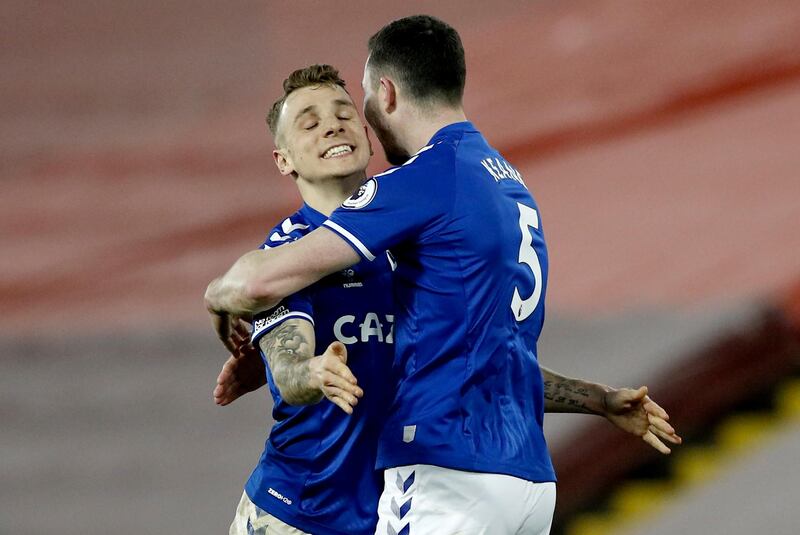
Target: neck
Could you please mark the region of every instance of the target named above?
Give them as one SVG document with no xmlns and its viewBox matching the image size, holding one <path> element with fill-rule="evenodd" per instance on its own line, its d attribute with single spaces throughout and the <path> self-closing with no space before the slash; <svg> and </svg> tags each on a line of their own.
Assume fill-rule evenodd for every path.
<svg viewBox="0 0 800 535">
<path fill-rule="evenodd" d="M 425 108 L 413 108 L 410 119 L 402 140 L 403 147 L 411 156 L 424 147 L 437 131 L 451 124 L 468 120 L 461 106 L 455 108 L 445 107 L 439 107 L 431 109 Z"/>
<path fill-rule="evenodd" d="M 296 183 L 304 202 L 322 214 L 329 216 L 346 199 L 363 183 L 366 177 L 364 171 L 344 178 L 331 178 L 319 179 L 312 183 L 300 177 L 295 179 Z"/>
</svg>

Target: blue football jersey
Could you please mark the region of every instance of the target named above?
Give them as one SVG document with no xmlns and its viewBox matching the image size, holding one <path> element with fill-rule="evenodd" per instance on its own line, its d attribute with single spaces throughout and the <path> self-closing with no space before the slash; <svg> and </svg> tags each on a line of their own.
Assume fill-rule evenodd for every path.
<svg viewBox="0 0 800 535">
<path fill-rule="evenodd" d="M 380 258 L 380 252 L 389 249 L 397 263 L 394 275 L 396 318 L 395 375 L 399 381 L 379 443 L 378 468 L 416 464 L 429 464 L 470 471 L 506 474 L 538 482 L 556 480 L 543 433 L 543 382 L 537 359 L 537 342 L 543 323 L 548 260 L 538 208 L 517 170 L 490 146 L 470 122 L 451 124 L 437 132 L 427 145 L 405 163 L 370 179 L 323 224 L 350 243 L 364 259 Z"/>
<path fill-rule="evenodd" d="M 253 344 L 269 331 L 288 319 L 299 318 L 311 321 L 314 326 L 317 354 L 321 354 L 332 341 L 339 340 L 347 346 L 348 364 L 365 394 L 350 416 L 326 399 L 315 405 L 291 406 L 282 399 L 267 366 L 267 380 L 274 402 L 272 415 L 275 422 L 268 436 L 261 459 L 245 486 L 246 493 L 256 505 L 287 523 L 309 533 L 328 535 L 373 534 L 377 520 L 377 503 L 383 485 L 381 473 L 375 471 L 378 436 L 391 398 L 391 387 L 394 383 L 390 376 L 394 347 L 391 270 L 386 253 L 376 262 L 362 262 L 351 268 L 333 274 L 282 301 L 277 307 L 253 317 Z M 327 217 L 305 204 L 299 211 L 273 229 L 262 247 L 271 248 L 298 239 L 321 225 Z"/>
</svg>

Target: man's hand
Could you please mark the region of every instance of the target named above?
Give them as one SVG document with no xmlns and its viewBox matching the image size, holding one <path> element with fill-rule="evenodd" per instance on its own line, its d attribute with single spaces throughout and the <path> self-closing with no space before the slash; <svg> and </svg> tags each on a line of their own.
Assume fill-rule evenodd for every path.
<svg viewBox="0 0 800 535">
<path fill-rule="evenodd" d="M 332 342 L 322 355 L 313 358 L 309 363 L 310 375 L 310 385 L 321 390 L 325 397 L 335 404 L 348 414 L 352 414 L 354 406 L 358 403 L 358 399 L 363 396 L 363 390 L 357 386 L 357 380 L 347 365 L 347 353 L 346 348 L 341 342 Z"/>
<path fill-rule="evenodd" d="M 217 384 L 213 392 L 214 402 L 221 406 L 228 405 L 240 397 L 263 386 L 266 382 L 266 372 L 264 363 L 257 349 L 248 344 L 236 355 L 231 355 L 225 363 L 217 379 Z"/>
<path fill-rule="evenodd" d="M 249 344 L 249 333 L 246 322 L 239 318 L 225 313 L 209 311 L 213 327 L 218 338 L 229 352 L 233 355 L 236 355 L 242 347 Z"/>
<path fill-rule="evenodd" d="M 618 389 L 612 389 L 605 393 L 603 401 L 605 417 L 616 426 L 625 431 L 641 437 L 644 441 L 662 454 L 669 454 L 671 451 L 664 441 L 674 444 L 679 444 L 683 441 L 676 433 L 674 428 L 668 423 L 669 416 L 665 410 L 648 397 L 648 390 L 645 385 L 636 390 L 626 388 Z"/>
<path fill-rule="evenodd" d="M 246 323 L 238 318 L 209 311 L 214 327 L 219 339 L 231 354 L 225 363 L 218 377 L 213 393 L 215 403 L 222 406 L 228 405 L 239 397 L 262 386 L 266 383 L 265 365 L 258 350 L 249 342 L 250 334 Z"/>
</svg>

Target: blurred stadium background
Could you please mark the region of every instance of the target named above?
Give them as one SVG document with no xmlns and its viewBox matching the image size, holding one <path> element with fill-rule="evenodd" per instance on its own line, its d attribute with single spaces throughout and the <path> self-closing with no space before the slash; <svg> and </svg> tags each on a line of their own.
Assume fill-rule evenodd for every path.
<svg viewBox="0 0 800 535">
<path fill-rule="evenodd" d="M 271 421 L 265 391 L 223 409 L 212 405 L 211 388 L 224 357 L 209 328 L 201 301 L 206 284 L 299 202 L 293 185 L 274 171 L 263 115 L 291 69 L 323 61 L 340 67 L 358 101 L 366 38 L 392 18 L 419 12 L 440 16 L 460 30 L 468 56 L 467 110 L 470 117 L 520 169 L 542 208 L 552 266 L 540 360 L 559 371 L 620 386 L 647 383 L 687 441 L 670 458 L 660 459 L 642 444 L 587 416 L 549 416 L 548 436 L 561 479 L 555 534 L 797 534 L 800 521 L 797 493 L 800 475 L 800 7 L 796 0 L 638 1 L 590 0 L 389 2 L 229 1 L 194 0 L 61 2 L 5 0 L 0 8 L 0 118 L 0 229 L 0 534 L 224 533 Z M 376 156 L 370 170 L 384 166 Z"/>
</svg>

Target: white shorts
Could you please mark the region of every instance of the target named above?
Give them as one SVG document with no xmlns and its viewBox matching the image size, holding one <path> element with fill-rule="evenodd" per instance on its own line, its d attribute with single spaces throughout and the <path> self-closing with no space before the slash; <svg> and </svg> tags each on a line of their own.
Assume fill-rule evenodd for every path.
<svg viewBox="0 0 800 535">
<path fill-rule="evenodd" d="M 237 508 L 235 517 L 229 529 L 229 535 L 310 535 L 287 524 L 255 505 L 244 492 Z"/>
<path fill-rule="evenodd" d="M 411 465 L 384 470 L 385 487 L 379 501 L 377 535 L 514 535 L 547 535 L 550 531 L 556 499 L 556 487 L 554 482 L 535 483 L 507 475 L 469 472 L 428 465 Z"/>
</svg>

